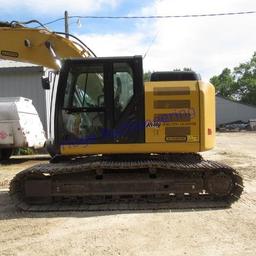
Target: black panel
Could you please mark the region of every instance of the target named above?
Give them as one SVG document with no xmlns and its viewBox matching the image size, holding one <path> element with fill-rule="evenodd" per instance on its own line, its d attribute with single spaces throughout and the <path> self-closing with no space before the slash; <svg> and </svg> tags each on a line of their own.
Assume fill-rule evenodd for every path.
<svg viewBox="0 0 256 256">
<path fill-rule="evenodd" d="M 196 74 L 195 72 L 189 71 L 171 71 L 169 72 L 155 72 L 151 74 L 150 82 L 151 81 L 191 81 L 200 80 L 200 75 Z"/>
<path fill-rule="evenodd" d="M 0 21 L 0 27 L 11 27 L 12 26 L 11 23 L 7 22 L 4 22 Z"/>
<path fill-rule="evenodd" d="M 119 143 L 136 143 L 145 142 L 145 118 L 144 95 L 143 74 L 142 59 L 140 56 L 136 56 L 128 61 L 124 59 L 123 61 L 129 63 L 133 71 L 134 95 L 130 102 L 123 113 L 121 115 L 119 119 L 115 121 L 115 127 L 114 131 L 116 136 L 114 142 Z"/>
</svg>

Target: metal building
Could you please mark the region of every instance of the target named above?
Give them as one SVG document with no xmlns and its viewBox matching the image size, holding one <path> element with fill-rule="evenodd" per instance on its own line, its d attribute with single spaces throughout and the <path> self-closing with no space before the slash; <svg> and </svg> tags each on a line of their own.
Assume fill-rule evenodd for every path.
<svg viewBox="0 0 256 256">
<path fill-rule="evenodd" d="M 223 124 L 238 121 L 242 121 L 247 122 L 251 119 L 256 119 L 256 106 L 249 105 L 230 100 L 218 95 L 216 97 L 216 124 L 218 128 L 220 124 Z"/>
<path fill-rule="evenodd" d="M 33 104 L 37 110 L 45 130 L 47 130 L 47 125 L 46 102 L 46 93 L 42 88 L 41 81 L 41 77 L 43 74 L 44 70 L 42 66 L 36 66 L 36 65 L 17 62 L 11 61 L 0 61 L 0 97 L 19 97 L 21 96 L 27 98 L 32 99 Z"/>
</svg>

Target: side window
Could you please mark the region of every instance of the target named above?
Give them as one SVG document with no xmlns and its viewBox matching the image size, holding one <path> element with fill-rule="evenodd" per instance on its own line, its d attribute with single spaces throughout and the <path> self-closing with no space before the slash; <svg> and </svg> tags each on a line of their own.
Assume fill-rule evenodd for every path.
<svg viewBox="0 0 256 256">
<path fill-rule="evenodd" d="M 64 103 L 63 107 L 66 108 L 68 108 L 70 105 L 70 103 L 69 103 L 71 99 L 72 91 L 72 81 L 74 76 L 73 75 L 71 72 L 69 72 L 67 80 L 67 84 L 65 90 Z"/>
<path fill-rule="evenodd" d="M 134 88 L 133 73 L 132 69 L 128 63 L 114 63 L 113 69 L 114 71 L 114 102 L 115 120 L 119 119 L 123 111 L 124 111 L 131 100 L 134 94 Z"/>
<path fill-rule="evenodd" d="M 85 107 L 89 108 L 91 107 L 95 108 L 104 106 L 104 99 L 103 84 L 101 84 L 101 83 L 103 79 L 103 74 L 101 73 L 82 73 L 77 77 L 77 81 L 73 100 L 73 107 Z"/>
</svg>

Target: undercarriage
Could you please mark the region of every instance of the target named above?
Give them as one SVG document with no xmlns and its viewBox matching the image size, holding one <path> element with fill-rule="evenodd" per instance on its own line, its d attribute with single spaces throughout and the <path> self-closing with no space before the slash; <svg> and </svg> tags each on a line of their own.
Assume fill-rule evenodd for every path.
<svg viewBox="0 0 256 256">
<path fill-rule="evenodd" d="M 36 165 L 17 174 L 10 184 L 10 194 L 16 207 L 25 211 L 84 211 L 135 210 L 176 209 L 219 208 L 230 207 L 232 203 L 239 199 L 243 189 L 242 179 L 234 169 L 226 165 L 212 161 L 206 161 L 198 154 L 150 154 L 146 155 L 90 156 L 78 158 L 64 162 Z"/>
</svg>

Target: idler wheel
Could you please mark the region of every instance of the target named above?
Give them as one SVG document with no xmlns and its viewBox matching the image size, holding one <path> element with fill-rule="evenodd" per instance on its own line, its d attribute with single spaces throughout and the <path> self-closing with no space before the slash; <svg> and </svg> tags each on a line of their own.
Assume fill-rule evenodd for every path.
<svg viewBox="0 0 256 256">
<path fill-rule="evenodd" d="M 213 195 L 220 196 L 224 196 L 229 195 L 233 187 L 233 181 L 231 176 L 223 172 L 219 172 L 221 173 L 216 173 L 208 176 L 207 179 L 207 188 L 209 193 Z"/>
</svg>

